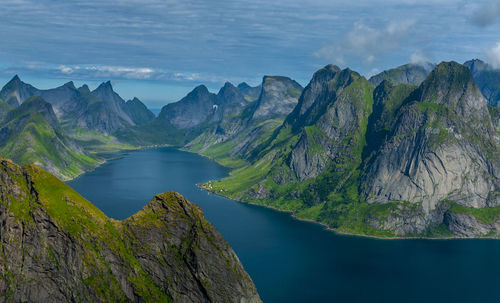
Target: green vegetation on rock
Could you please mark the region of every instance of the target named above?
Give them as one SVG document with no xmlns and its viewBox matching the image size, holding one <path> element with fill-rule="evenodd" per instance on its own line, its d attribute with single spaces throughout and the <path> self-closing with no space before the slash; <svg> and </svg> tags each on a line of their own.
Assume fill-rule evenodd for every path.
<svg viewBox="0 0 500 303">
<path fill-rule="evenodd" d="M 159 194 L 139 212 L 123 221 L 110 220 L 96 207 L 54 176 L 31 164 L 21 168 L 9 160 L 0 159 L 1 193 L 0 214 L 2 251 L 0 255 L 0 274 L 3 281 L 0 286 L 0 292 L 6 301 L 69 301 L 74 300 L 107 302 L 111 301 L 160 302 L 194 301 L 199 302 L 260 302 L 255 287 L 232 250 L 216 230 L 203 217 L 202 211 L 177 193 L 171 192 Z"/>
</svg>

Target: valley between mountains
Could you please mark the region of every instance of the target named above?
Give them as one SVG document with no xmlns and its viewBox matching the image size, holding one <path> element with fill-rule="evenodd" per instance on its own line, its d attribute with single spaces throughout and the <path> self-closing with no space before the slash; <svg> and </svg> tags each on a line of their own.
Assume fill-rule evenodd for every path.
<svg viewBox="0 0 500 303">
<path fill-rule="evenodd" d="M 306 87 L 285 76 L 265 76 L 259 86 L 225 84 L 216 94 L 201 84 L 178 102 L 167 104 L 156 117 L 138 98 L 125 101 L 114 90 L 109 81 L 92 91 L 85 85 L 78 88 L 71 82 L 53 89 L 39 90 L 16 76 L 0 90 L 0 154 L 21 165 L 35 163 L 62 180 L 68 180 L 103 163 L 107 155 L 120 150 L 159 145 L 170 145 L 211 158 L 233 170 L 229 177 L 202 185 L 205 189 L 230 198 L 292 212 L 298 218 L 319 222 L 339 232 L 381 237 L 500 237 L 500 72 L 478 60 L 463 63 L 443 62 L 439 64 L 406 65 L 385 71 L 368 79 L 351 70 L 329 65 L 315 72 Z"/>
</svg>

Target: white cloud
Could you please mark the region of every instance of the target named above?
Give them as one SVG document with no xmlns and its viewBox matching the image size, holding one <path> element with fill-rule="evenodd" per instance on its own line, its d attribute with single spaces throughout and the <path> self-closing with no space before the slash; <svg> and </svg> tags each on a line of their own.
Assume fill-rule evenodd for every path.
<svg viewBox="0 0 500 303">
<path fill-rule="evenodd" d="M 429 58 L 425 55 L 423 51 L 419 50 L 416 51 L 410 55 L 410 63 L 415 64 L 421 65 L 430 62 Z"/>
<path fill-rule="evenodd" d="M 73 73 L 73 68 L 66 66 L 62 65 L 57 68 L 64 74 L 69 74 Z"/>
<path fill-rule="evenodd" d="M 129 80 L 151 80 L 201 83 L 205 82 L 212 83 L 223 83 L 227 81 L 231 81 L 237 83 L 250 80 L 248 78 L 236 77 L 228 77 L 220 75 L 206 73 L 192 72 L 179 72 L 160 69 L 155 69 L 147 67 L 135 67 L 85 64 L 75 65 L 49 65 L 37 62 L 31 62 L 20 66 L 12 67 L 0 64 L 0 74 L 10 78 L 14 74 L 42 74 L 51 77 L 75 80 L 95 79 L 108 80 L 128 79 Z"/>
<path fill-rule="evenodd" d="M 149 79 L 156 75 L 161 73 L 153 69 L 144 67 L 135 68 L 137 67 L 112 66 L 104 65 L 60 65 L 54 69 L 66 75 L 72 74 L 89 75 L 94 77 L 115 78 L 138 79 Z M 36 65 L 31 65 L 27 68 L 34 70 L 40 70 L 47 69 L 42 66 Z"/>
<path fill-rule="evenodd" d="M 401 43 L 408 35 L 416 23 L 416 20 L 403 20 L 405 21 L 392 22 L 379 29 L 368 26 L 361 22 L 356 22 L 353 29 L 342 39 L 330 45 L 324 46 L 313 54 L 317 57 L 323 58 L 341 65 L 344 65 L 348 63 L 346 58 L 350 56 L 355 56 L 362 60 L 365 65 L 372 65 L 376 60 L 378 55 L 387 53 L 399 48 Z"/>
<path fill-rule="evenodd" d="M 492 48 L 486 51 L 486 58 L 488 62 L 492 67 L 496 69 L 500 69 L 500 42 L 497 42 Z"/>
<path fill-rule="evenodd" d="M 120 77 L 132 79 L 149 79 L 157 72 L 150 68 L 143 67 L 137 68 L 133 67 L 113 66 L 93 66 L 91 67 L 85 67 L 86 70 L 92 70 L 96 71 L 101 74 L 107 75 L 110 77 Z"/>
</svg>

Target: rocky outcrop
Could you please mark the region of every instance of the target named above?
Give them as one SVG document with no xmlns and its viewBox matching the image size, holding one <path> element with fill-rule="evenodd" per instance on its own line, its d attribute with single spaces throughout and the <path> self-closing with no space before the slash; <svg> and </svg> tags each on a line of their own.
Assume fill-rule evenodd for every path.
<svg viewBox="0 0 500 303">
<path fill-rule="evenodd" d="M 22 168 L 8 160 L 0 159 L 0 193 L 2 200 L 0 207 L 0 240 L 2 244 L 0 255 L 0 301 L 59 302 L 72 302 L 76 301 L 93 302 L 125 301 L 134 302 L 260 302 L 256 289 L 233 251 L 212 225 L 204 219 L 202 210 L 175 192 L 159 194 L 138 213 L 123 221 L 112 220 L 66 185 L 36 166 L 30 165 Z"/>
<path fill-rule="evenodd" d="M 435 65 L 431 63 L 414 64 L 408 64 L 384 71 L 376 75 L 372 76 L 369 80 L 373 85 L 378 86 L 383 80 L 387 80 L 392 84 L 401 84 L 420 85 L 425 79 L 433 69 Z"/>
<path fill-rule="evenodd" d="M 287 77 L 279 76 L 265 76 L 261 84 L 262 89 L 254 111 L 252 114 L 252 119 L 257 120 L 262 120 L 274 118 L 277 119 L 284 119 L 294 109 L 303 90 L 302 86 L 295 81 Z"/>
<path fill-rule="evenodd" d="M 136 125 L 142 125 L 147 123 L 153 120 L 156 116 L 135 96 L 132 100 L 128 100 L 125 104 L 125 111 L 134 123 Z"/>
<path fill-rule="evenodd" d="M 405 201 L 420 202 L 427 212 L 434 210 L 440 201 L 449 200 L 466 206 L 480 208 L 500 205 L 500 199 L 491 193 L 499 190 L 500 156 L 498 136 L 494 130 L 484 99 L 467 68 L 456 63 L 440 63 L 400 111 L 391 127 L 390 135 L 377 153 L 375 160 L 367 169 L 367 176 L 364 182 L 363 194 L 370 203 L 386 203 L 390 201 Z"/>
<path fill-rule="evenodd" d="M 493 236 L 500 235 L 500 218 L 495 222 L 488 224 L 479 222 L 479 220 L 474 216 L 470 214 L 463 214 L 451 212 L 446 212 L 444 216 L 444 222 L 449 230 L 454 236 L 467 238 L 474 237 L 479 237 L 491 235 Z"/>
<path fill-rule="evenodd" d="M 292 150 L 290 158 L 290 167 L 300 181 L 318 176 L 334 159 L 336 166 L 350 165 L 361 160 L 358 153 L 363 144 L 366 122 L 372 110 L 372 98 L 373 86 L 363 77 L 348 69 L 340 71 L 335 67 L 328 66 L 316 73 L 311 82 L 305 89 L 297 107 L 288 121 L 291 125 L 291 129 L 300 130 L 298 142 Z"/>
<path fill-rule="evenodd" d="M 421 85 L 397 84 L 385 79 L 375 88 L 365 79 L 355 72 L 330 65 L 316 72 L 299 99 L 297 106 L 270 138 L 253 149 L 247 165 L 233 172 L 230 177 L 209 184 L 207 188 L 240 200 L 264 204 L 293 211 L 300 218 L 319 221 L 344 232 L 382 236 L 455 237 L 498 237 L 497 225 L 500 221 L 500 138 L 492 123 L 498 114 L 495 108 L 488 107 L 471 74 L 467 68 L 455 62 L 444 62 L 437 66 Z M 470 233 L 464 232 L 472 225 Z"/>
<path fill-rule="evenodd" d="M 30 97 L 34 96 L 38 90 L 32 86 L 21 81 L 22 80 L 16 74 L 2 89 L 0 92 L 0 98 L 2 99 L 11 106 L 15 107 L 19 106 L 22 102 Z"/>
<path fill-rule="evenodd" d="M 261 85 L 253 88 L 244 83 L 236 87 L 227 82 L 216 96 L 217 110 L 211 119 L 214 124 L 186 146 L 187 149 L 209 155 L 217 154 L 217 159 L 228 158 L 240 159 L 249 157 L 251 152 L 258 145 L 269 138 L 273 132 L 282 122 L 285 117 L 291 112 L 296 104 L 302 88 L 298 83 L 286 77 L 278 76 L 265 76 Z M 254 94 L 257 88 L 260 88 L 258 98 L 253 103 L 254 98 L 248 94 Z M 215 148 L 224 150 L 223 154 L 215 150 Z M 220 146 L 225 144 L 228 146 Z"/>
<path fill-rule="evenodd" d="M 255 101 L 259 98 L 262 88 L 262 86 L 260 85 L 253 87 L 249 85 L 245 82 L 242 82 L 237 86 L 240 91 L 244 96 L 246 100 L 250 102 Z"/>
<path fill-rule="evenodd" d="M 179 129 L 190 128 L 198 126 L 205 122 L 212 113 L 216 110 L 215 95 L 209 92 L 205 85 L 199 85 L 184 98 L 177 102 L 168 104 L 163 107 L 157 119 L 162 119 L 168 121 L 170 124 Z"/>
</svg>

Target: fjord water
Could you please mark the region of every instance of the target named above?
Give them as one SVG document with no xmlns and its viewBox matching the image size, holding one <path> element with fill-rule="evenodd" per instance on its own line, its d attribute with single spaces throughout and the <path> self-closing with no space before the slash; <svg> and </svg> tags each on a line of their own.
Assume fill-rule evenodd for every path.
<svg viewBox="0 0 500 303">
<path fill-rule="evenodd" d="M 229 170 L 204 157 L 170 148 L 157 148 L 124 153 L 118 158 L 68 183 L 72 187 L 95 204 L 109 216 L 116 219 L 123 219 L 137 212 L 157 193 L 174 190 L 180 193 L 203 209 L 206 217 L 230 243 L 255 283 L 263 302 L 500 302 L 500 240 L 386 240 L 340 235 L 327 230 L 317 224 L 295 220 L 288 214 L 257 206 L 240 203 L 208 193 L 198 188 L 196 184 L 226 176 Z"/>
</svg>

